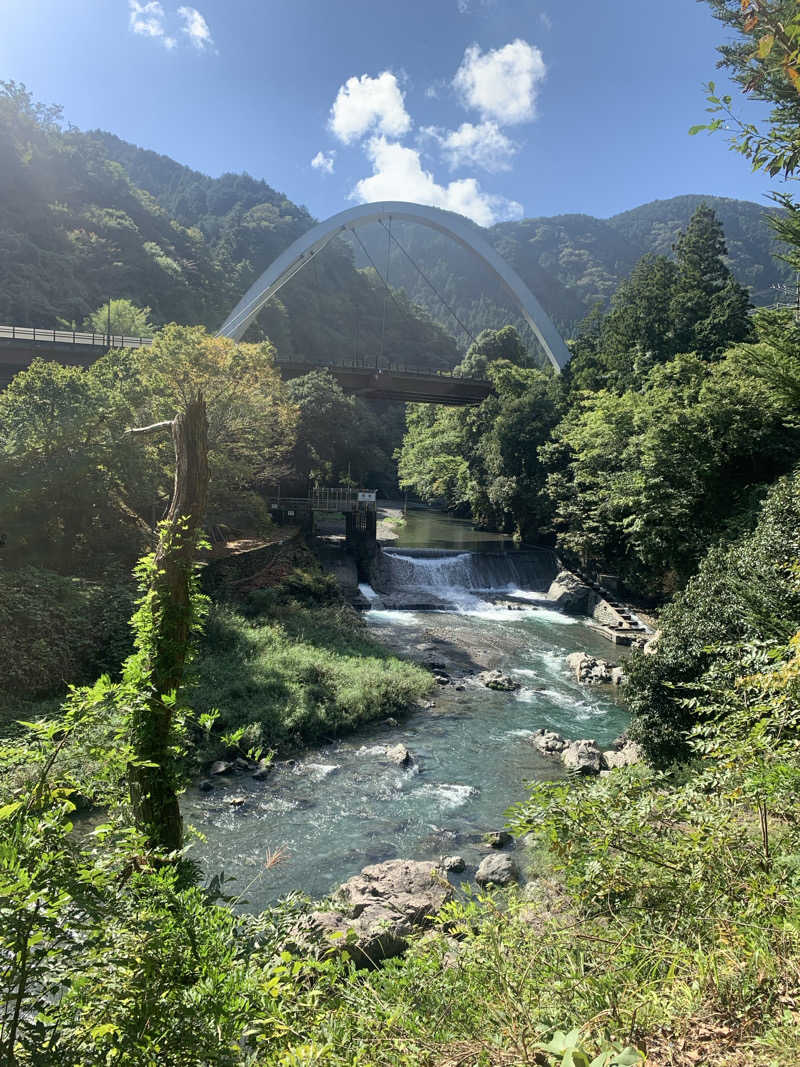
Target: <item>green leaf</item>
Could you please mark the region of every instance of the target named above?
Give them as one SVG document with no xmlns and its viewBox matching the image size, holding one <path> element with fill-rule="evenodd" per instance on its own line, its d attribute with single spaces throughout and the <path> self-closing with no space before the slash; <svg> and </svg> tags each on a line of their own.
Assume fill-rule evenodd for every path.
<svg viewBox="0 0 800 1067">
<path fill-rule="evenodd" d="M 709 128 L 704 124 L 699 124 L 691 127 L 688 132 L 691 137 Z"/>
<path fill-rule="evenodd" d="M 11 817 L 15 813 L 23 806 L 23 801 L 16 801 L 0 807 L 0 821 L 4 820 Z"/>
<path fill-rule="evenodd" d="M 642 1063 L 644 1059 L 643 1054 L 638 1050 L 632 1046 L 628 1046 L 615 1058 L 614 1063 L 619 1067 L 634 1067 L 634 1065 Z"/>
<path fill-rule="evenodd" d="M 760 38 L 757 50 L 757 57 L 762 60 L 768 57 L 773 47 L 775 38 L 774 34 L 766 34 Z"/>
</svg>

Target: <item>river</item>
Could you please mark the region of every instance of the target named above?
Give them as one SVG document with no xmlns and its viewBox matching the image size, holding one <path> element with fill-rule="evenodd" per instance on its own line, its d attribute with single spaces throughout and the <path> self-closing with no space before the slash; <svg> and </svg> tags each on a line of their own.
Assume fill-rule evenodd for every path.
<svg viewBox="0 0 800 1067">
<path fill-rule="evenodd" d="M 485 574 L 489 558 L 479 560 L 465 553 L 491 553 L 490 575 L 498 568 L 497 552 L 508 552 L 508 576 L 527 575 L 509 539 L 473 531 L 467 523 L 434 513 L 413 512 L 390 551 L 404 580 L 429 586 L 448 601 L 446 611 L 369 610 L 364 618 L 375 635 L 395 650 L 447 665 L 455 683 L 436 690 L 428 702 L 395 725 L 373 725 L 332 744 L 307 750 L 297 762 L 279 764 L 264 782 L 242 777 L 202 794 L 194 787 L 182 797 L 183 818 L 202 835 L 191 847 L 208 874 L 224 871 L 228 889 L 247 910 L 259 910 L 296 888 L 318 898 L 367 864 L 395 857 L 426 859 L 459 853 L 473 869 L 485 853 L 479 845 L 484 832 L 502 827 L 505 808 L 526 795 L 526 783 L 561 776 L 561 766 L 540 756 L 528 740 L 535 729 L 546 726 L 572 738 L 595 737 L 604 748 L 625 728 L 629 716 L 613 690 L 581 687 L 566 668 L 565 656 L 578 649 L 611 659 L 619 652 L 580 619 L 556 612 L 542 603 L 542 595 L 511 582 L 481 591 L 470 576 Z M 493 692 L 471 678 L 485 666 L 502 668 L 522 684 L 516 693 Z M 384 747 L 404 743 L 415 759 L 407 770 L 385 760 Z M 282 861 L 266 870 L 266 855 L 282 848 Z M 443 575 L 462 580 L 466 585 L 443 585 Z"/>
</svg>

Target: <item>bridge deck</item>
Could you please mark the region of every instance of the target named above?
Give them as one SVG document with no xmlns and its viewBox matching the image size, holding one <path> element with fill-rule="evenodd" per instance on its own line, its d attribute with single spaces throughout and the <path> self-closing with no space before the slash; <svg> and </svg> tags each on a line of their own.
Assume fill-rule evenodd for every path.
<svg viewBox="0 0 800 1067">
<path fill-rule="evenodd" d="M 389 360 L 374 360 L 349 364 L 315 364 L 300 360 L 278 360 L 276 364 L 284 380 L 300 377 L 314 370 L 328 370 L 345 391 L 370 399 L 431 403 L 453 406 L 477 405 L 493 392 L 492 384 L 486 380 L 455 377 L 449 372 L 436 372 L 413 367 L 393 365 Z M 89 366 L 110 348 L 142 348 L 151 345 L 152 339 L 84 332 L 8 326 L 0 326 L 0 388 L 4 387 L 16 373 L 26 368 L 34 358 L 52 359 L 70 365 Z"/>
</svg>

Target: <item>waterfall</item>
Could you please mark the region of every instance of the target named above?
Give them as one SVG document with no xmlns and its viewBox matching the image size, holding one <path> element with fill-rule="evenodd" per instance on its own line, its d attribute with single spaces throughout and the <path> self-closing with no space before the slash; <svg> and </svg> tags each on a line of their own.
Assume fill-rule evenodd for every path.
<svg viewBox="0 0 800 1067">
<path fill-rule="evenodd" d="M 477 600 L 479 595 L 495 594 L 518 595 L 528 593 L 545 593 L 556 574 L 555 556 L 549 550 L 523 550 L 505 553 L 470 552 L 424 549 L 384 549 L 380 567 L 381 588 L 384 592 L 423 596 L 427 595 L 456 605 Z"/>
</svg>

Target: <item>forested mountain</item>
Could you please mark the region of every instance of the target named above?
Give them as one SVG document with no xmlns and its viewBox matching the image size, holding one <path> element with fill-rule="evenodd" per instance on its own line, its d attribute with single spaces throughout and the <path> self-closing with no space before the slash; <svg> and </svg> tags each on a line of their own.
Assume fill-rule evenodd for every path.
<svg viewBox="0 0 800 1067">
<path fill-rule="evenodd" d="M 23 88 L 10 84 L 0 89 L 0 321 L 53 328 L 62 322 L 79 324 L 110 296 L 150 307 L 155 325 L 173 321 L 217 327 L 257 275 L 296 237 L 314 224 L 310 214 L 264 184 L 245 175 L 226 175 L 213 180 L 162 156 L 131 146 L 108 134 L 63 128 L 58 110 L 39 107 Z M 348 246 L 334 241 L 265 311 L 251 336 L 270 336 L 281 358 L 301 357 L 319 363 L 383 356 L 396 362 L 446 367 L 458 359 L 452 340 L 400 294 L 388 300 L 385 287 L 371 272 L 355 270 Z"/>
<path fill-rule="evenodd" d="M 8 84 L 0 94 L 0 320 L 24 325 L 55 326 L 62 322 L 78 324 L 109 297 L 123 297 L 150 308 L 156 325 L 173 320 L 216 328 L 259 272 L 315 221 L 309 213 L 263 182 L 244 174 L 225 174 L 215 179 L 101 131 L 82 132 L 62 124 L 58 110 L 39 107 L 24 89 Z M 363 230 L 363 239 L 373 263 L 398 291 L 391 300 L 361 249 L 336 240 L 286 287 L 262 314 L 251 336 L 269 336 L 282 358 L 301 357 L 317 362 L 362 358 L 445 367 L 458 361 L 452 334 L 463 352 L 480 330 L 512 323 L 530 337 L 516 306 L 477 258 L 448 239 L 417 226 L 395 222 L 393 232 L 410 257 L 388 242 L 383 230 Z M 723 224 L 734 277 L 750 288 L 754 304 L 774 303 L 777 285 L 787 282 L 791 270 L 773 257 L 775 242 L 764 214 L 778 210 L 743 201 L 691 195 L 647 204 L 606 220 L 579 214 L 501 223 L 483 233 L 522 276 L 566 337 L 599 301 L 604 307 L 644 253 L 669 253 L 699 202 L 710 202 Z"/>
</svg>

